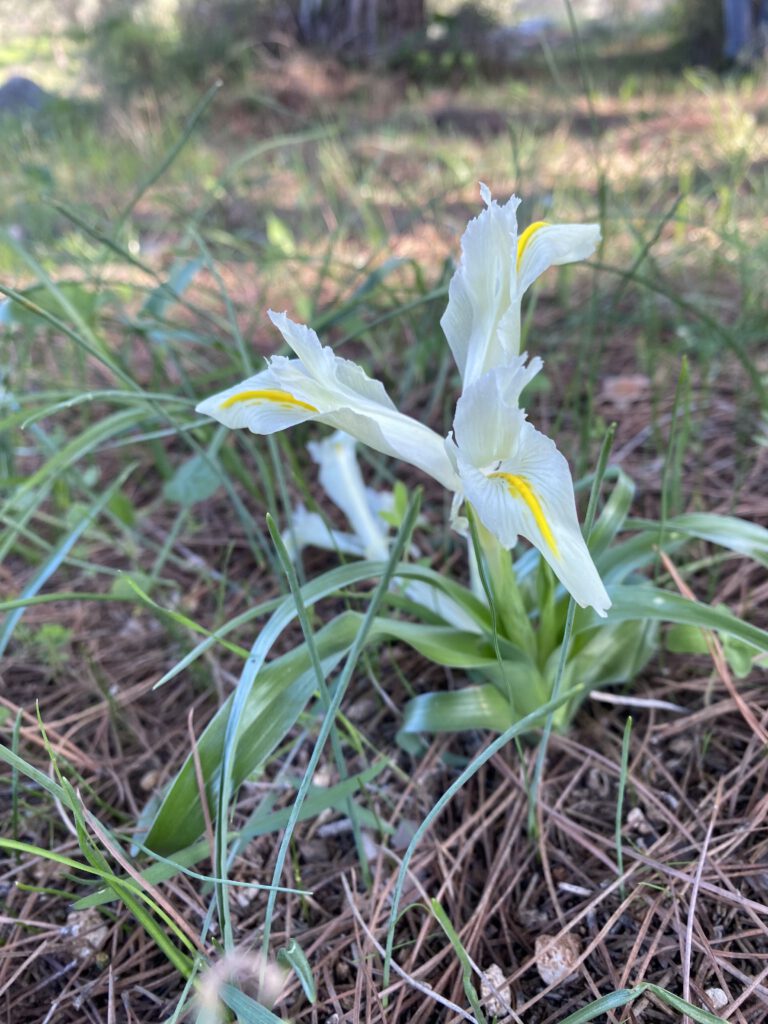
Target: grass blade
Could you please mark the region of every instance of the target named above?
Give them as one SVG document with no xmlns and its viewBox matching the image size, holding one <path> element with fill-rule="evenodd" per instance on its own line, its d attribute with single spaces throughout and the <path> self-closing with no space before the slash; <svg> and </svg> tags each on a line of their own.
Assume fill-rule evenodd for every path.
<svg viewBox="0 0 768 1024">
<path fill-rule="evenodd" d="M 284 833 L 277 856 L 273 876 L 273 882 L 280 879 L 285 859 L 296 822 L 332 724 L 366 641 L 379 607 L 384 598 L 398 563 L 407 549 L 418 515 L 420 500 L 420 491 L 416 491 L 412 496 L 378 585 L 371 599 L 364 619 L 335 688 L 330 708 L 324 719 L 293 806 L 291 817 Z M 264 956 L 268 953 L 272 918 L 277 895 L 273 891 L 269 897 L 265 916 L 262 952 Z"/>
</svg>

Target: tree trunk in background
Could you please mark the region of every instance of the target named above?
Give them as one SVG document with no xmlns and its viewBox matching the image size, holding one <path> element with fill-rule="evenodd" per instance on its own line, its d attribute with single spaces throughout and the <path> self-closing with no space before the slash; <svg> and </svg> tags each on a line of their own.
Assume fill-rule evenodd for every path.
<svg viewBox="0 0 768 1024">
<path fill-rule="evenodd" d="M 410 32 L 423 30 L 426 24 L 425 0 L 300 0 L 297 16 L 301 41 L 308 45 L 318 45 L 337 51 L 343 50 L 356 55 L 372 57 L 379 49 L 386 49 Z"/>
</svg>

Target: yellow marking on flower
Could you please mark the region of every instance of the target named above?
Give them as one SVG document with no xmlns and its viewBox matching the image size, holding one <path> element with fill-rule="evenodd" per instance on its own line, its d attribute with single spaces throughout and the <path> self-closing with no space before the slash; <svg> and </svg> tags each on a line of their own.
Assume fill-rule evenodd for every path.
<svg viewBox="0 0 768 1024">
<path fill-rule="evenodd" d="M 534 234 L 543 227 L 548 226 L 548 222 L 544 221 L 536 221 L 529 225 L 518 238 L 517 249 L 516 268 L 519 273 L 519 271 L 524 253 L 530 242 Z"/>
<path fill-rule="evenodd" d="M 276 389 L 264 389 L 262 390 L 246 390 L 234 393 L 221 403 L 220 408 L 227 409 L 241 402 L 263 401 L 296 406 L 312 412 L 318 412 L 317 408 L 296 398 L 288 392 Z"/>
<path fill-rule="evenodd" d="M 557 543 L 551 528 L 545 516 L 539 499 L 529 482 L 524 477 L 502 472 L 495 472 L 488 475 L 490 479 L 500 478 L 506 483 L 512 497 L 523 501 L 531 513 L 546 543 L 556 558 L 560 557 Z"/>
</svg>

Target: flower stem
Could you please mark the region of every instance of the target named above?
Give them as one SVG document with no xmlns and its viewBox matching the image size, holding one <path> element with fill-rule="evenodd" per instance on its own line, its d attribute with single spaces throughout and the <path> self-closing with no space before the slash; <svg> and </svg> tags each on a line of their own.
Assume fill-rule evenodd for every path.
<svg viewBox="0 0 768 1024">
<path fill-rule="evenodd" d="M 503 547 L 498 540 L 475 516 L 475 522 L 480 551 L 484 564 L 490 591 L 489 599 L 492 603 L 502 635 L 522 650 L 534 657 L 536 653 L 536 639 L 523 598 L 518 585 L 510 551 Z"/>
</svg>

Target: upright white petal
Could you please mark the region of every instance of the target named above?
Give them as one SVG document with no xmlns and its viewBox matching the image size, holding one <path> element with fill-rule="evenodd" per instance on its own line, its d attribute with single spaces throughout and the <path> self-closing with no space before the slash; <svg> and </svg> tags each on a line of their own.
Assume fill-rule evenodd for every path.
<svg viewBox="0 0 768 1024">
<path fill-rule="evenodd" d="M 526 366 L 527 353 L 512 358 L 507 365 L 488 372 L 464 390 L 457 403 L 453 429 L 457 445 L 465 457 L 478 466 L 484 465 L 507 456 L 514 450 L 526 414 L 517 406 L 522 390 L 542 368 L 542 360 L 537 356 Z"/>
<path fill-rule="evenodd" d="M 513 196 L 503 207 L 493 200 L 487 186 L 481 185 L 481 192 L 486 208 L 478 217 L 470 221 L 461 241 L 461 256 L 459 266 L 449 285 L 449 301 L 441 323 L 466 387 L 487 371 L 505 364 L 519 353 L 521 329 L 520 307 L 523 294 L 535 279 L 549 267 L 588 258 L 593 254 L 601 237 L 598 225 L 552 225 L 541 221 L 535 222 L 518 235 L 516 211 L 520 200 Z"/>
<path fill-rule="evenodd" d="M 380 452 L 415 465 L 450 489 L 454 489 L 457 480 L 441 437 L 429 428 L 398 411 L 380 382 L 372 379 L 356 364 L 336 356 L 330 348 L 322 346 L 314 331 L 290 321 L 285 314 L 269 314 L 300 358 L 293 359 L 277 356 L 270 359 L 267 370 L 200 403 L 196 410 L 211 416 L 228 427 L 249 429 L 256 433 L 270 433 L 312 418 L 345 432 Z"/>
<path fill-rule="evenodd" d="M 461 260 L 449 286 L 449 300 L 441 324 L 458 366 L 465 386 L 475 380 L 487 369 L 501 364 L 520 351 L 520 318 L 504 318 L 512 303 L 519 310 L 516 282 L 517 208 L 521 200 L 514 196 L 502 207 L 494 200 L 486 186 L 480 186 L 486 208 L 479 216 L 470 221 L 461 239 Z"/>
<path fill-rule="evenodd" d="M 326 493 L 345 514 L 362 545 L 365 557 L 376 560 L 386 560 L 388 556 L 388 532 L 384 521 L 372 511 L 369 498 L 356 457 L 356 441 L 350 436 L 340 430 L 319 442 L 309 442 L 308 448 L 313 459 L 319 466 L 319 480 Z"/>
<path fill-rule="evenodd" d="M 532 225 L 521 234 L 518 245 L 517 266 L 517 279 L 518 297 L 520 297 L 541 274 L 550 267 L 588 259 L 594 254 L 601 237 L 599 225 L 595 224 L 578 225 L 538 223 Z"/>
</svg>

